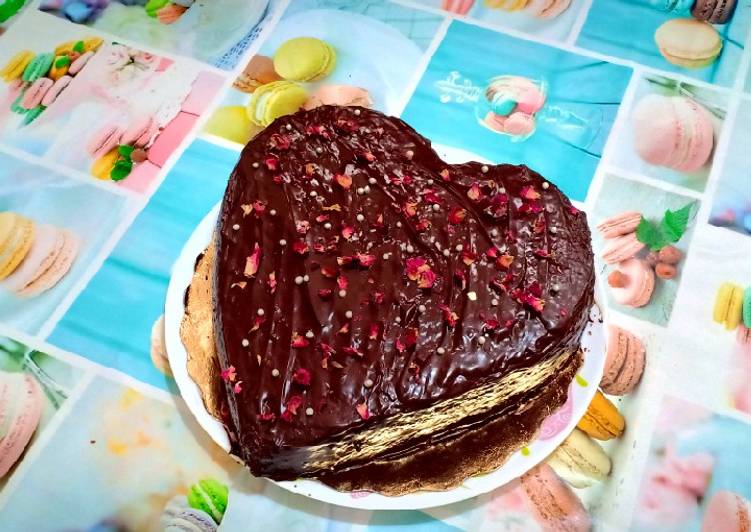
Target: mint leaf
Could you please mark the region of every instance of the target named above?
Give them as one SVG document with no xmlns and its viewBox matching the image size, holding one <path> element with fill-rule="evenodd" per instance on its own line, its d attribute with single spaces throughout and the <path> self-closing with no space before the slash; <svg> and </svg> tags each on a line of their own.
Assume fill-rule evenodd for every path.
<svg viewBox="0 0 751 532">
<path fill-rule="evenodd" d="M 67 56 L 60 56 L 55 62 L 54 66 L 59 69 L 65 66 L 67 66 L 71 64 L 71 59 Z"/>
<path fill-rule="evenodd" d="M 642 216 L 639 225 L 637 226 L 636 233 L 637 239 L 648 247 L 652 251 L 656 251 L 668 244 L 659 228 L 657 227 Z"/>
<path fill-rule="evenodd" d="M 693 203 L 690 203 L 675 211 L 667 210 L 666 211 L 660 225 L 661 232 L 669 242 L 678 242 L 685 232 L 687 228 L 693 205 Z"/>
<path fill-rule="evenodd" d="M 132 162 L 129 160 L 119 160 L 114 166 L 110 173 L 110 178 L 114 181 L 120 181 L 126 178 L 130 173 L 132 169 Z"/>
<path fill-rule="evenodd" d="M 119 154 L 127 160 L 130 160 L 132 153 L 134 149 L 132 146 L 126 145 L 120 145 L 119 144 L 118 149 Z"/>
</svg>

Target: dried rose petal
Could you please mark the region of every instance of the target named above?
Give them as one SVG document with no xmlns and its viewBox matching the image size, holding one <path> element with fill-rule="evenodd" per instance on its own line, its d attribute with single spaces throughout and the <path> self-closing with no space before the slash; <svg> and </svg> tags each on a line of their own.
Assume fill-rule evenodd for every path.
<svg viewBox="0 0 751 532">
<path fill-rule="evenodd" d="M 434 190 L 430 188 L 423 189 L 422 197 L 427 203 L 432 204 L 441 204 L 441 199 Z"/>
<path fill-rule="evenodd" d="M 267 168 L 272 171 L 277 170 L 278 166 L 278 162 L 279 160 L 277 156 L 275 155 L 270 155 L 270 156 L 266 158 L 264 162 Z"/>
<path fill-rule="evenodd" d="M 236 378 L 236 368 L 231 365 L 229 367 L 221 371 L 220 375 L 222 379 L 226 382 L 234 382 Z"/>
<path fill-rule="evenodd" d="M 539 192 L 537 192 L 533 186 L 529 185 L 522 188 L 520 194 L 523 199 L 530 200 L 538 200 L 541 196 Z"/>
<path fill-rule="evenodd" d="M 461 254 L 462 261 L 463 261 L 465 265 L 469 266 L 469 265 L 473 264 L 477 257 L 477 255 L 476 254 L 469 251 L 463 251 Z"/>
<path fill-rule="evenodd" d="M 323 299 L 330 298 L 333 292 L 331 289 L 319 289 L 318 292 L 319 297 Z"/>
<path fill-rule="evenodd" d="M 357 259 L 361 266 L 366 267 L 366 268 L 371 266 L 375 263 L 376 255 L 359 253 L 355 255 L 356 260 Z"/>
<path fill-rule="evenodd" d="M 311 379 L 311 375 L 310 371 L 304 368 L 298 368 L 293 375 L 292 381 L 303 386 L 307 386 L 310 385 Z"/>
<path fill-rule="evenodd" d="M 491 331 L 496 329 L 500 326 L 500 322 L 496 319 L 492 318 L 486 318 L 484 321 L 484 328 Z"/>
<path fill-rule="evenodd" d="M 377 339 L 379 333 L 380 327 L 378 323 L 374 323 L 370 325 L 369 332 L 369 339 L 373 340 Z"/>
<path fill-rule="evenodd" d="M 377 217 L 375 222 L 374 223 L 375 226 L 378 227 L 383 227 L 384 223 L 384 218 L 383 214 L 379 214 Z"/>
<path fill-rule="evenodd" d="M 450 174 L 448 169 L 442 169 L 440 173 L 441 178 L 445 181 L 450 181 Z"/>
<path fill-rule="evenodd" d="M 252 205 L 252 208 L 256 215 L 260 217 L 265 211 L 266 209 L 266 204 L 259 200 L 255 200 Z"/>
<path fill-rule="evenodd" d="M 438 307 L 443 311 L 444 318 L 450 327 L 455 326 L 458 320 L 458 316 L 455 312 L 451 311 L 450 306 L 443 304 L 439 304 Z"/>
<path fill-rule="evenodd" d="M 291 346 L 295 348 L 303 348 L 309 346 L 309 341 L 304 337 L 297 332 L 293 332 Z"/>
<path fill-rule="evenodd" d="M 289 398 L 285 406 L 285 410 L 281 416 L 284 421 L 292 421 L 293 416 L 297 415 L 298 409 L 303 403 L 303 397 L 299 395 L 293 395 L 289 397 Z"/>
<path fill-rule="evenodd" d="M 325 277 L 329 278 L 333 278 L 337 276 L 339 271 L 337 267 L 329 265 L 325 265 L 321 267 L 321 274 Z"/>
<path fill-rule="evenodd" d="M 346 346 L 341 349 L 344 353 L 352 356 L 356 356 L 361 358 L 365 355 L 362 352 L 351 346 Z"/>
<path fill-rule="evenodd" d="M 336 174 L 334 177 L 335 181 L 344 189 L 347 190 L 351 187 L 352 183 L 352 177 L 348 175 L 340 174 Z"/>
<path fill-rule="evenodd" d="M 319 342 L 318 346 L 324 354 L 324 355 L 329 356 L 336 354 L 335 350 L 330 344 L 322 342 Z"/>
<path fill-rule="evenodd" d="M 449 222 L 453 224 L 459 224 L 465 219 L 467 212 L 466 210 L 458 207 L 453 207 L 450 211 L 448 217 Z"/>
<path fill-rule="evenodd" d="M 486 256 L 492 259 L 493 259 L 497 258 L 500 254 L 500 250 L 498 248 L 494 247 L 490 247 L 486 252 Z"/>
<path fill-rule="evenodd" d="M 267 413 L 263 413 L 258 416 L 259 420 L 266 422 L 270 422 L 274 421 L 276 415 L 272 412 L 265 412 Z"/>
<path fill-rule="evenodd" d="M 425 231 L 425 230 L 429 229 L 432 225 L 432 223 L 427 219 L 420 219 L 416 225 L 415 223 L 415 229 L 419 232 Z"/>
<path fill-rule="evenodd" d="M 251 332 L 253 332 L 259 329 L 261 325 L 265 322 L 266 319 L 265 316 L 256 316 L 254 319 L 254 324 L 250 331 Z"/>
<path fill-rule="evenodd" d="M 241 393 L 242 389 L 242 382 L 244 381 L 238 381 L 235 385 L 234 384 L 233 391 L 236 395 L 237 394 Z"/>
<path fill-rule="evenodd" d="M 369 419 L 371 415 L 368 409 L 367 404 L 363 403 L 361 404 L 357 404 L 356 406 L 356 410 L 359 415 L 361 419 L 365 420 Z"/>
<path fill-rule="evenodd" d="M 316 217 L 316 222 L 321 223 L 323 223 L 329 220 L 330 219 L 330 215 L 325 214 L 321 214 Z"/>
<path fill-rule="evenodd" d="M 512 263 L 514 259 L 513 255 L 506 254 L 499 256 L 496 260 L 496 265 L 503 269 L 508 269 Z"/>
<path fill-rule="evenodd" d="M 550 257 L 550 253 L 547 250 L 543 249 L 538 249 L 533 251 L 533 254 L 537 257 L 542 258 L 546 258 Z"/>
<path fill-rule="evenodd" d="M 413 202 L 406 202 L 403 207 L 403 211 L 407 217 L 412 217 L 416 215 L 417 211 L 417 203 Z"/>
<path fill-rule="evenodd" d="M 351 323 L 347 322 L 338 330 L 337 334 L 345 334 L 349 333 L 350 329 L 350 324 Z"/>
<path fill-rule="evenodd" d="M 353 226 L 349 226 L 345 225 L 342 229 L 341 234 L 344 239 L 349 240 L 355 232 L 355 228 Z"/>
<path fill-rule="evenodd" d="M 276 133 L 271 135 L 270 139 L 268 144 L 271 149 L 275 149 L 284 150 L 289 148 L 290 144 L 290 139 L 288 136 Z"/>
<path fill-rule="evenodd" d="M 258 270 L 259 269 L 262 252 L 260 247 L 257 241 L 254 246 L 254 250 L 251 256 L 247 257 L 244 272 L 245 277 L 254 277 Z"/>
<path fill-rule="evenodd" d="M 308 245 L 305 241 L 301 240 L 298 240 L 293 243 L 292 247 L 295 252 L 302 255 L 306 254 L 309 250 L 309 246 Z"/>
<path fill-rule="evenodd" d="M 421 273 L 418 282 L 418 287 L 423 288 L 432 288 L 432 287 L 437 279 L 437 275 L 431 270 L 428 270 Z"/>
<path fill-rule="evenodd" d="M 467 279 L 466 272 L 458 269 L 454 271 L 454 278 L 458 281 L 460 286 L 462 289 L 466 288 L 467 283 Z"/>
<path fill-rule="evenodd" d="M 479 201 L 483 196 L 483 194 L 478 183 L 474 182 L 470 187 L 467 192 L 467 196 L 474 201 Z"/>
<path fill-rule="evenodd" d="M 372 294 L 372 299 L 374 303 L 379 304 L 383 303 L 384 299 L 385 296 L 383 292 L 379 292 L 377 291 Z"/>
<path fill-rule="evenodd" d="M 533 232 L 536 234 L 541 234 L 545 232 L 546 226 L 546 221 L 544 215 L 540 215 L 536 220 L 533 226 Z"/>
<path fill-rule="evenodd" d="M 419 257 L 414 257 L 406 259 L 406 271 L 407 275 L 410 280 L 416 281 L 419 277 L 420 272 L 424 271 L 424 267 L 428 264 L 425 258 Z"/>
<path fill-rule="evenodd" d="M 348 287 L 348 279 L 343 275 L 341 275 L 337 277 L 337 285 L 340 291 L 341 290 L 346 290 Z"/>
</svg>

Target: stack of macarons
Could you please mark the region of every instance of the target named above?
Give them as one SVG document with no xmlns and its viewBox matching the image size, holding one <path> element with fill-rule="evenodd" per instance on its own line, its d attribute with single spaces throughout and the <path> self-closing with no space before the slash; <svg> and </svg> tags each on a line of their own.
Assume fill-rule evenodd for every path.
<svg viewBox="0 0 751 532">
<path fill-rule="evenodd" d="M 751 529 L 751 502 L 739 494 L 731 491 L 722 490 L 713 494 L 707 505 L 702 520 L 701 532 L 744 532 Z"/>
<path fill-rule="evenodd" d="M 203 479 L 190 487 L 187 496 L 181 495 L 174 496 L 167 504 L 161 517 L 161 524 L 164 532 L 213 532 L 217 530 L 227 508 L 229 490 L 225 485 L 214 479 Z"/>
<path fill-rule="evenodd" d="M 551 19 L 557 17 L 569 8 L 572 0 L 484 0 L 485 6 L 494 9 L 501 9 L 507 11 L 522 11 L 536 17 L 546 19 Z M 450 2 L 444 1 L 444 8 L 454 12 L 453 6 L 448 4 L 454 4 L 457 2 Z M 469 9 L 462 6 L 462 9 Z"/>
<path fill-rule="evenodd" d="M 737 0 L 651 0 L 652 5 L 663 11 L 683 16 L 692 16 L 700 21 L 705 21 L 712 24 L 725 24 L 729 22 L 734 13 L 736 8 Z"/>
<path fill-rule="evenodd" d="M 713 321 L 724 326 L 726 330 L 731 331 L 738 329 L 737 338 L 738 343 L 744 346 L 751 345 L 751 287 L 744 288 L 732 282 L 725 282 L 718 289 L 713 310 Z"/>
<path fill-rule="evenodd" d="M 194 3 L 194 0 L 149 0 L 144 3 L 144 7 L 148 16 L 156 19 L 163 24 L 172 24 L 178 21 Z"/>
<path fill-rule="evenodd" d="M 508 135 L 515 139 L 525 139 L 534 133 L 536 126 L 535 116 L 545 105 L 546 97 L 544 85 L 521 76 L 505 75 L 493 78 L 489 83 L 485 91 L 485 101 L 482 106 L 480 123 L 492 131 Z M 485 104 L 489 109 L 485 113 Z"/>
<path fill-rule="evenodd" d="M 80 239 L 70 231 L 58 228 L 48 224 L 39 224 L 14 212 L 0 212 L 0 286 L 20 296 L 30 297 L 38 295 L 54 287 L 69 271 L 77 256 L 80 246 Z"/>
<path fill-rule="evenodd" d="M 12 373 L 1 371 L 0 376 L 0 479 L 7 475 L 10 470 L 21 456 L 29 443 L 40 422 L 44 402 L 43 393 L 40 386 L 32 376 L 20 373 Z"/>
<path fill-rule="evenodd" d="M 641 159 L 650 164 L 669 168 L 683 172 L 694 172 L 706 166 L 710 159 L 714 145 L 714 131 L 711 113 L 702 105 L 693 99 L 685 96 L 668 96 L 656 94 L 650 94 L 640 100 L 633 111 L 632 118 L 635 150 Z"/>
<path fill-rule="evenodd" d="M 666 61 L 677 66 L 690 69 L 698 69 L 707 67 L 716 61 L 722 51 L 723 43 L 719 33 L 710 23 L 692 18 L 679 18 L 669 20 L 662 24 L 655 32 L 654 38 L 660 53 Z"/>
<path fill-rule="evenodd" d="M 608 284 L 614 298 L 619 304 L 636 308 L 645 306 L 649 303 L 655 287 L 655 276 L 663 280 L 673 280 L 678 274 L 677 266 L 682 257 L 681 251 L 673 245 L 666 245 L 657 251 L 647 252 L 645 246 L 637 237 L 636 230 L 644 216 L 636 211 L 627 211 L 600 221 L 597 228 L 606 241 L 600 256 L 604 263 L 614 268 L 608 276 Z"/>
<path fill-rule="evenodd" d="M 17 96 L 10 108 L 13 112 L 23 116 L 22 125 L 28 125 L 43 113 L 46 108 L 53 104 L 62 92 L 91 59 L 103 42 L 101 38 L 93 37 L 82 40 L 67 42 L 57 47 L 53 52 L 36 54 L 29 50 L 23 50 L 14 54 L 0 71 L 0 77 L 6 83 L 10 85 L 11 93 Z"/>
</svg>

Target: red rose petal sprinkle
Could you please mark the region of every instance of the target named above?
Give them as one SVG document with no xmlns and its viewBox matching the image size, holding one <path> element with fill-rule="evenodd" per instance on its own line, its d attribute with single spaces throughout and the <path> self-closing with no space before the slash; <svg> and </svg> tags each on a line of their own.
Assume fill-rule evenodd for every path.
<svg viewBox="0 0 751 532">
<path fill-rule="evenodd" d="M 478 183 L 473 183 L 467 192 L 467 196 L 474 201 L 479 201 L 483 196 L 483 194 Z"/>
<path fill-rule="evenodd" d="M 310 385 L 311 379 L 311 375 L 310 371 L 304 368 L 298 368 L 293 375 L 292 381 L 303 386 L 307 386 Z"/>
<path fill-rule="evenodd" d="M 453 224 L 460 224 L 465 218 L 467 213 L 466 210 L 458 207 L 453 207 L 450 211 L 448 217 L 449 222 Z"/>
<path fill-rule="evenodd" d="M 309 252 L 309 247 L 307 243 L 302 240 L 298 240 L 293 243 L 292 247 L 295 252 L 299 254 L 304 255 Z"/>
<path fill-rule="evenodd" d="M 364 403 L 356 405 L 356 410 L 359 415 L 361 419 L 366 420 L 370 418 L 370 413 L 368 409 L 367 404 Z"/>
<path fill-rule="evenodd" d="M 370 325 L 369 334 L 369 339 L 374 340 L 376 340 L 378 336 L 380 329 L 380 327 L 378 323 L 374 323 Z"/>
<path fill-rule="evenodd" d="M 349 226 L 345 225 L 342 229 L 341 233 L 342 237 L 349 241 L 352 236 L 355 232 L 355 228 L 353 226 Z"/>
<path fill-rule="evenodd" d="M 229 367 L 221 371 L 220 375 L 222 379 L 226 382 L 234 382 L 236 378 L 236 368 L 231 365 Z"/>
<path fill-rule="evenodd" d="M 295 348 L 303 348 L 309 346 L 309 341 L 304 337 L 297 332 L 293 332 L 291 346 Z"/>
<path fill-rule="evenodd" d="M 450 327 L 454 327 L 458 320 L 458 316 L 455 312 L 451 311 L 450 306 L 443 304 L 438 304 L 439 308 L 443 311 L 444 318 Z"/>
<path fill-rule="evenodd" d="M 526 186 L 521 189 L 520 196 L 524 199 L 533 201 L 538 199 L 541 197 L 540 193 L 535 190 L 533 186 L 529 185 L 531 186 Z"/>
<path fill-rule="evenodd" d="M 352 183 L 352 177 L 348 175 L 340 174 L 336 174 L 334 177 L 335 181 L 344 189 L 347 190 L 351 187 Z"/>
<path fill-rule="evenodd" d="M 245 277 L 254 277 L 258 270 L 259 269 L 262 252 L 260 247 L 257 241 L 254 246 L 254 250 L 251 256 L 247 257 L 244 272 Z"/>
</svg>

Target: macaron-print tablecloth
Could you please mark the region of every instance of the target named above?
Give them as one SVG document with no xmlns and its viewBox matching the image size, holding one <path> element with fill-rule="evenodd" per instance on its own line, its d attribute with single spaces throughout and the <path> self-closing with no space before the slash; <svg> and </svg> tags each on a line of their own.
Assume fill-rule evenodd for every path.
<svg viewBox="0 0 751 532">
<path fill-rule="evenodd" d="M 0 0 L 0 531 L 253 530 L 531 531 L 535 530 L 740 531 L 751 510 L 751 200 L 748 153 L 751 143 L 751 2 L 739 0 Z M 626 427 L 605 435 L 583 422 L 544 469 L 565 496 L 554 524 L 519 481 L 456 504 L 422 510 L 380 511 L 351 509 L 320 503 L 251 476 L 202 431 L 180 398 L 164 349 L 164 302 L 173 264 L 192 231 L 220 199 L 244 143 L 281 113 L 322 103 L 366 105 L 407 120 L 446 160 L 526 164 L 560 187 L 588 214 L 611 330 L 612 360 L 593 409 Z M 583 473 L 577 452 L 592 469 Z"/>
</svg>

